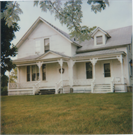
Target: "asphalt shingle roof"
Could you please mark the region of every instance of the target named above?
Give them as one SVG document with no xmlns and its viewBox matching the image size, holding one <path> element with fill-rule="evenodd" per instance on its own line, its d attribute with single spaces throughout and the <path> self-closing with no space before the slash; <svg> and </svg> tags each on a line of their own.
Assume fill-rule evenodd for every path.
<svg viewBox="0 0 133 135">
<path fill-rule="evenodd" d="M 119 46 L 122 45 L 131 44 L 131 38 L 132 30 L 132 26 L 128 26 L 126 27 L 119 28 L 115 29 L 105 31 L 110 34 L 109 35 L 112 37 L 110 38 L 108 38 L 106 44 L 102 46 L 94 46 L 94 39 L 91 38 L 90 40 L 86 40 L 80 44 L 83 46 L 76 51 L 78 52 L 89 51 L 93 50 L 100 49 L 107 47 Z"/>
<path fill-rule="evenodd" d="M 98 51 L 92 52 L 82 53 L 76 54 L 72 57 L 80 57 L 91 56 L 102 55 L 106 54 L 105 55 L 109 54 L 120 53 L 124 53 L 125 55 L 125 52 L 116 50 L 101 50 L 103 51 Z"/>
</svg>

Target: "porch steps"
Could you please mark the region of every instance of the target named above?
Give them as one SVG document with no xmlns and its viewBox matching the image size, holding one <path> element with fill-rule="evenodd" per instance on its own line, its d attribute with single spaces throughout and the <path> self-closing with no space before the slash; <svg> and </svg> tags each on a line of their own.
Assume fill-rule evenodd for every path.
<svg viewBox="0 0 133 135">
<path fill-rule="evenodd" d="M 96 93 L 106 93 L 111 92 L 111 88 L 110 84 L 95 84 L 94 87 L 93 92 Z"/>
<path fill-rule="evenodd" d="M 40 89 L 40 92 L 38 94 L 44 95 L 51 94 L 55 94 L 55 89 Z"/>
</svg>

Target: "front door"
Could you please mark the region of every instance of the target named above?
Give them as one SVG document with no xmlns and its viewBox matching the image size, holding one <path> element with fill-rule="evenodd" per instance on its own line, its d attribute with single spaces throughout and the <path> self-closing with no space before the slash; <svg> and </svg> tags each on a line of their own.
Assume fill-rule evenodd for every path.
<svg viewBox="0 0 133 135">
<path fill-rule="evenodd" d="M 105 63 L 103 63 L 103 68 L 104 72 L 103 76 L 104 74 L 104 83 L 110 83 L 111 79 L 111 63 L 109 62 Z"/>
</svg>

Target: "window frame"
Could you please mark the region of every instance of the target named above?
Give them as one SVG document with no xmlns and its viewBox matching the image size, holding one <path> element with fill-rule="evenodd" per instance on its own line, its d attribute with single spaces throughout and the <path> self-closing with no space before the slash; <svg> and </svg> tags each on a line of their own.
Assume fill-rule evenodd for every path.
<svg viewBox="0 0 133 135">
<path fill-rule="evenodd" d="M 50 51 L 50 38 L 48 37 L 46 38 L 44 38 L 44 53 L 48 52 L 49 51 Z M 49 39 L 49 43 L 48 47 L 49 45 L 49 50 L 46 50 L 45 49 L 46 44 L 45 46 L 45 40 L 46 40 Z"/>
<path fill-rule="evenodd" d="M 91 62 L 87 62 L 85 63 L 86 73 L 86 79 L 93 79 L 93 66 Z M 88 77 L 88 75 L 87 71 L 88 73 L 87 68 L 87 63 L 91 63 L 92 67 L 91 74 L 91 78 Z"/>
<path fill-rule="evenodd" d="M 104 62 L 103 65 L 103 69 L 104 78 L 107 78 L 111 78 L 111 66 L 111 62 Z M 108 76 L 106 77 L 105 74 L 105 65 L 104 67 L 105 64 L 109 64 L 110 66 L 109 65 L 110 69 L 110 76 Z"/>
<path fill-rule="evenodd" d="M 31 74 L 32 79 L 30 80 L 34 81 L 38 81 L 39 79 L 39 67 L 36 65 L 32 65 L 31 68 L 31 72 L 32 76 Z M 36 79 L 33 79 L 33 66 L 35 66 L 35 70 L 34 77 Z"/>
<path fill-rule="evenodd" d="M 30 66 L 29 66 L 27 66 L 27 78 L 27 82 L 30 82 L 31 81 L 30 72 L 31 68 L 30 70 Z M 28 72 L 28 67 L 29 67 L 29 73 Z M 29 81 L 28 79 L 29 78 Z M 29 75 L 29 77 L 28 76 Z"/>
<path fill-rule="evenodd" d="M 46 64 L 42 64 L 42 81 L 46 81 L 47 76 L 46 67 L 47 67 Z M 43 65 L 45 65 L 45 79 L 43 79 Z"/>
<path fill-rule="evenodd" d="M 103 35 L 100 35 L 96 36 L 96 45 L 97 45 L 100 46 L 98 45 L 103 45 Z M 102 38 L 102 43 L 98 43 L 100 44 L 97 43 L 97 38 L 100 37 Z"/>
</svg>

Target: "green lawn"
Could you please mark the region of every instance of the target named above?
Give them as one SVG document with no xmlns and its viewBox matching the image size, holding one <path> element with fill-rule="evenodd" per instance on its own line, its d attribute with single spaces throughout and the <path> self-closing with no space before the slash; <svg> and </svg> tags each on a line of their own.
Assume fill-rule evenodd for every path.
<svg viewBox="0 0 133 135">
<path fill-rule="evenodd" d="M 69 94 L 47 95 L 25 96 L 9 96 L 1 97 L 1 133 L 4 134 L 119 134 L 128 134 L 132 133 L 132 93 L 112 93 L 108 94 Z"/>
</svg>

